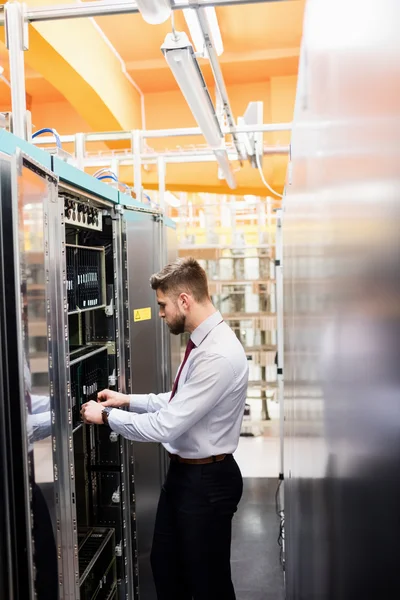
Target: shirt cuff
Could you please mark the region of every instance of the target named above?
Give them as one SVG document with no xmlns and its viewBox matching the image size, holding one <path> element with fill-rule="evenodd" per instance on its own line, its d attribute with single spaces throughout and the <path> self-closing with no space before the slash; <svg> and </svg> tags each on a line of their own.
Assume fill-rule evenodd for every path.
<svg viewBox="0 0 400 600">
<path fill-rule="evenodd" d="M 116 409 L 118 408 L 113 408 L 110 412 L 108 416 L 108 423 L 111 429 L 115 432 L 119 434 L 124 435 L 125 425 L 127 421 L 130 417 L 127 411 Z"/>
<path fill-rule="evenodd" d="M 130 401 L 129 406 L 129 412 L 144 413 L 148 412 L 148 408 L 149 396 L 146 394 L 134 394 L 129 396 Z"/>
</svg>

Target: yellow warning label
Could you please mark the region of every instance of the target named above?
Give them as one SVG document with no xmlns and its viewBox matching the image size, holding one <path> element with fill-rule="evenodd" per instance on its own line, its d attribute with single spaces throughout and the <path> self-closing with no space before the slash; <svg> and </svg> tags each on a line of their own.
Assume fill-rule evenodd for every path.
<svg viewBox="0 0 400 600">
<path fill-rule="evenodd" d="M 134 309 L 133 314 L 134 312 L 134 322 L 149 320 L 151 319 L 151 307 L 146 307 L 148 308 Z"/>
</svg>

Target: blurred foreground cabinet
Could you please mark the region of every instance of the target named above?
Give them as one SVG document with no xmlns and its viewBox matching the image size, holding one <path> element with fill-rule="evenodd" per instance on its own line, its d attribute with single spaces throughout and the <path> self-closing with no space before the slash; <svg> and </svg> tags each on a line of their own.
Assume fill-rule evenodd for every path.
<svg viewBox="0 0 400 600">
<path fill-rule="evenodd" d="M 283 216 L 285 307 L 285 506 L 287 600 L 338 600 L 400 598 L 398 557 L 400 486 L 398 467 L 400 459 L 400 380 L 398 362 L 400 346 L 400 284 L 399 269 L 400 181 L 399 172 L 400 72 L 398 67 L 400 7 L 398 0 L 352 0 L 307 0 L 296 104 L 292 133 L 291 172 L 286 191 Z"/>
</svg>

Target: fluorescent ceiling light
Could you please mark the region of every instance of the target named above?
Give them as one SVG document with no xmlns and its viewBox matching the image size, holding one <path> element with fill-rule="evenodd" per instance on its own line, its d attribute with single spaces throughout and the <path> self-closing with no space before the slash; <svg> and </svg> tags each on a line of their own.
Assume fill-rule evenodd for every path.
<svg viewBox="0 0 400 600">
<path fill-rule="evenodd" d="M 203 34 L 199 22 L 196 9 L 183 9 L 183 13 L 192 39 L 197 53 L 203 53 L 205 48 L 205 43 Z M 206 19 L 207 19 L 212 39 L 213 46 L 218 56 L 222 54 L 224 50 L 221 34 L 215 9 L 214 7 L 208 7 L 203 9 Z"/>
<path fill-rule="evenodd" d="M 194 117 L 204 136 L 209 146 L 213 149 L 220 148 L 223 138 L 214 107 L 201 71 L 193 51 L 193 47 L 185 33 L 178 32 L 175 34 L 168 34 L 161 49 L 184 96 L 192 112 Z"/>
<path fill-rule="evenodd" d="M 170 17 L 171 13 L 171 8 L 169 0 L 136 0 L 136 4 L 143 18 L 147 23 L 152 24 L 160 24 L 166 21 Z"/>
<path fill-rule="evenodd" d="M 1 65 L 0 67 L 0 75 L 3 74 L 4 70 L 4 69 Z"/>
<path fill-rule="evenodd" d="M 181 203 L 179 199 L 173 194 L 169 191 L 165 191 L 164 195 L 164 199 L 166 203 L 175 208 L 176 208 L 180 207 Z"/>
<path fill-rule="evenodd" d="M 201 71 L 193 51 L 193 47 L 185 33 L 177 32 L 173 34 L 168 34 L 161 49 L 184 96 L 208 144 L 215 154 L 222 174 L 230 188 L 236 188 L 236 184 L 225 147 L 223 145 L 223 135 L 215 111 L 214 107 Z"/>
</svg>

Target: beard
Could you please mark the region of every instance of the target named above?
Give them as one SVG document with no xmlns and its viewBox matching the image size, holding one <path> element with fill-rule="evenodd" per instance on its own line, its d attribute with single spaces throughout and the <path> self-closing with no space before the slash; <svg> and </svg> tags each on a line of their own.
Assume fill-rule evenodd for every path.
<svg viewBox="0 0 400 600">
<path fill-rule="evenodd" d="M 185 325 L 186 319 L 184 315 L 178 314 L 174 319 L 173 321 L 167 322 L 167 325 L 171 333 L 175 335 L 179 335 L 185 332 Z"/>
</svg>

